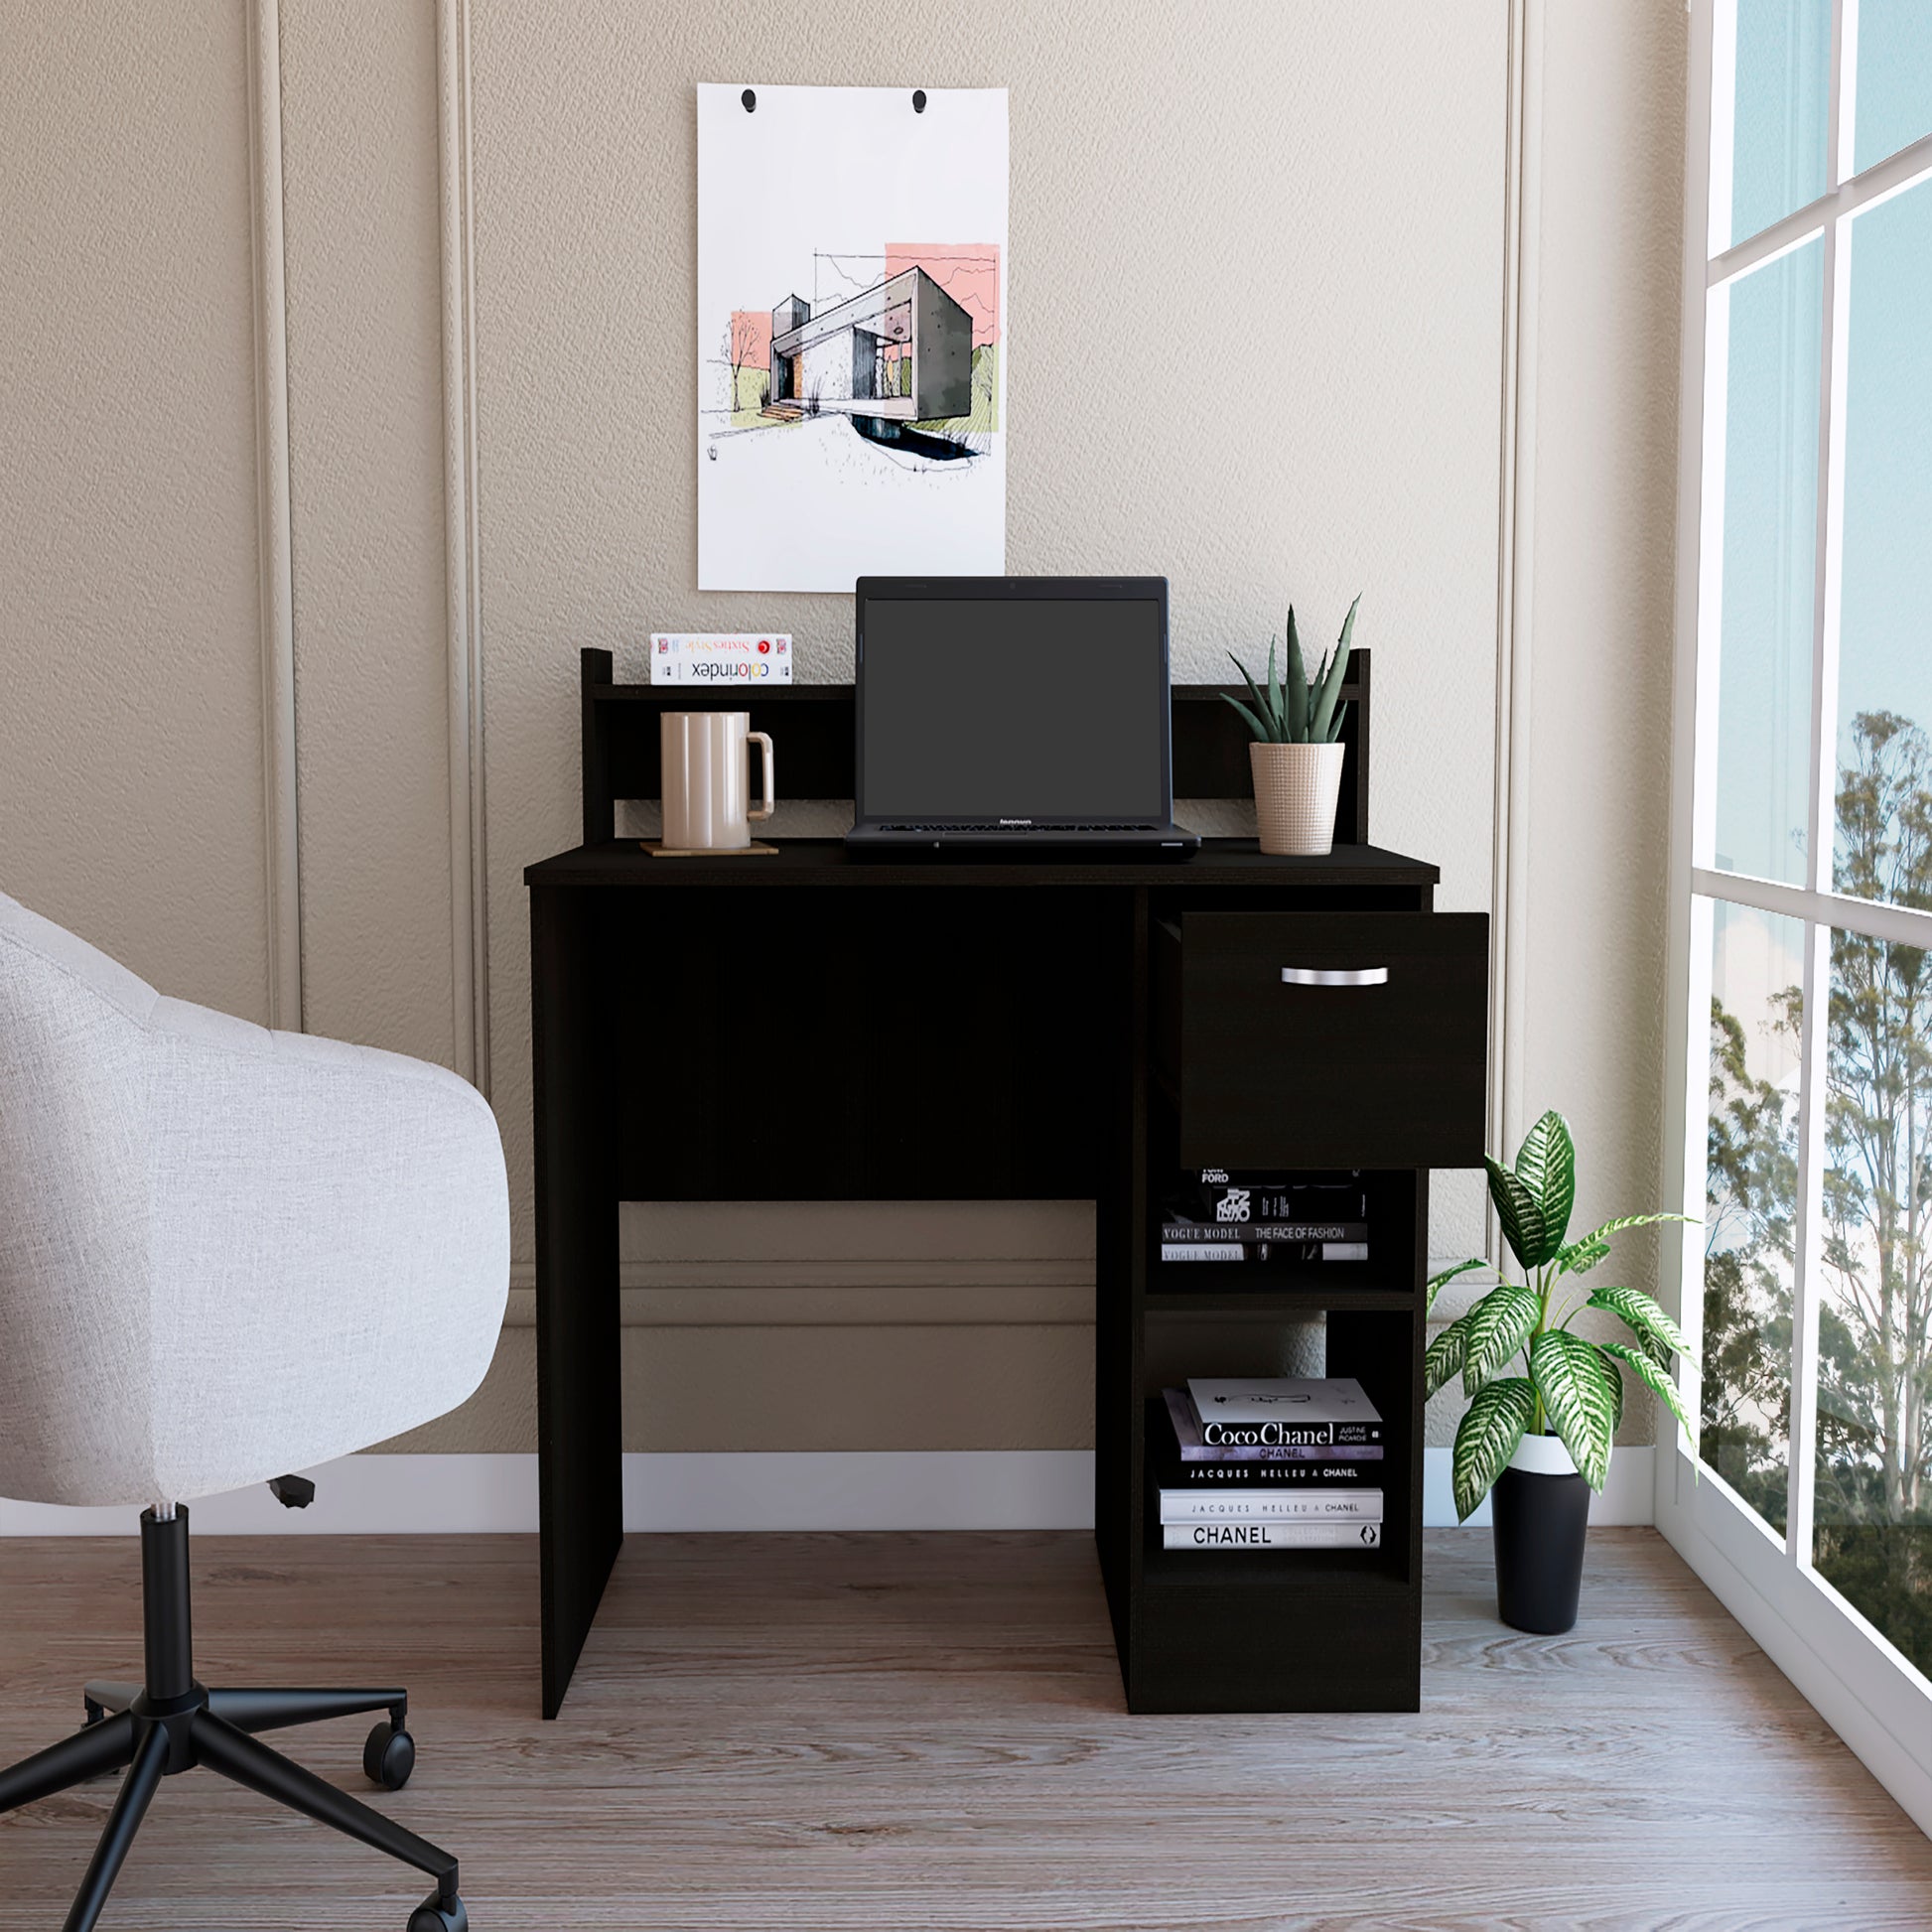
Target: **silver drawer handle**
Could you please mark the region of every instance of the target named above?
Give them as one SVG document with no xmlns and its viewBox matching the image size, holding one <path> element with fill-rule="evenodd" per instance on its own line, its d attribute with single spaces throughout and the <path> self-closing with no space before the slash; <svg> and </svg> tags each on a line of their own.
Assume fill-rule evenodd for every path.
<svg viewBox="0 0 1932 1932">
<path fill-rule="evenodd" d="M 1298 985 L 1331 987 L 1360 987 L 1387 984 L 1390 970 L 1384 966 L 1355 969 L 1314 969 L 1284 966 L 1281 970 L 1281 982 Z"/>
</svg>

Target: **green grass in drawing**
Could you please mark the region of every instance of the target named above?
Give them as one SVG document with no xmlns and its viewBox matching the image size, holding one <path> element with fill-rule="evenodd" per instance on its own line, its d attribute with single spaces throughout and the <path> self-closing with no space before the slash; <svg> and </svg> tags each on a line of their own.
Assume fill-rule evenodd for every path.
<svg viewBox="0 0 1932 1932">
<path fill-rule="evenodd" d="M 974 432 L 998 431 L 999 370 L 998 359 L 1001 349 L 996 343 L 972 349 L 972 409 L 967 416 L 935 419 L 914 423 L 913 427 L 934 434 L 958 437 Z"/>
</svg>

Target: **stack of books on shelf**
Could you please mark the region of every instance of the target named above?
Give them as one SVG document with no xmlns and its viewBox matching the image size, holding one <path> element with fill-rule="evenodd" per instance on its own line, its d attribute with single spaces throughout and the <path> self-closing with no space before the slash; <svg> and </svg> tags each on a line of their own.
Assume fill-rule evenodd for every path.
<svg viewBox="0 0 1932 1932">
<path fill-rule="evenodd" d="M 1364 1187 L 1359 1173 L 1293 1175 L 1209 1169 L 1190 1178 L 1165 1203 L 1160 1230 L 1160 1259 L 1169 1263 L 1326 1263 L 1367 1260 L 1369 1238 Z"/>
<path fill-rule="evenodd" d="M 1356 1380 L 1268 1378 L 1255 1380 L 1190 1378 L 1186 1387 L 1163 1392 L 1174 1436 L 1173 1454 L 1160 1471 L 1159 1512 L 1164 1548 L 1209 1551 L 1239 1549 L 1377 1549 L 1381 1544 L 1384 1498 L 1381 1480 L 1385 1427 Z"/>
</svg>

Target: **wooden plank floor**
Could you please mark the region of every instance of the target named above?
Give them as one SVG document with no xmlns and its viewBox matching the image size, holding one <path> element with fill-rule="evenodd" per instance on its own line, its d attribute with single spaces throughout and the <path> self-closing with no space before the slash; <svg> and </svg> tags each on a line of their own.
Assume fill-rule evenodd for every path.
<svg viewBox="0 0 1932 1932">
<path fill-rule="evenodd" d="M 1125 1716 L 1089 1539 L 1048 1534 L 630 1538 L 561 1721 L 536 1718 L 535 1549 L 528 1539 L 206 1540 L 195 1571 L 201 1675 L 214 1683 L 407 1682 L 421 1756 L 415 1783 L 383 1807 L 460 1854 L 477 1932 L 675 1928 L 808 1932 L 1098 1928 L 1272 1932 L 1280 1928 L 1924 1928 L 1932 1924 L 1932 1848 L 1652 1531 L 1593 1535 L 1584 1620 L 1570 1637 L 1529 1639 L 1495 1622 L 1487 1535 L 1447 1531 L 1430 1536 L 1423 1712 L 1410 1718 L 1134 1719 Z M 200 1771 L 163 1785 L 103 1925 L 168 1932 L 279 1927 L 400 1932 L 422 1888 L 412 1873 Z M 136 1674 L 138 1554 L 130 1544 L 0 1541 L 0 1763 L 27 1753 L 75 1718 L 83 1678 Z M 58 1925 L 113 1794 L 102 1782 L 0 1819 L 0 1929 Z M 313 1768 L 358 1792 L 362 1723 L 279 1733 Z"/>
</svg>

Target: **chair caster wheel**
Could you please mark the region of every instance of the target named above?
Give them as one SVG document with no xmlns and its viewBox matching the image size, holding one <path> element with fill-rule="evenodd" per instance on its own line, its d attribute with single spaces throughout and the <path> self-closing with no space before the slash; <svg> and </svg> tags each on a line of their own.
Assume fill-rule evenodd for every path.
<svg viewBox="0 0 1932 1932">
<path fill-rule="evenodd" d="M 398 1791 L 406 1785 L 412 1773 L 415 1760 L 415 1748 L 412 1735 L 404 1728 L 382 1722 L 372 1728 L 365 1743 L 362 1762 L 365 1773 L 372 1783 L 392 1791 Z"/>
<path fill-rule="evenodd" d="M 469 1923 L 466 1909 L 460 1897 L 453 1896 L 447 1905 L 443 1904 L 439 1894 L 433 1893 L 412 1914 L 406 1932 L 468 1932 Z"/>
</svg>

